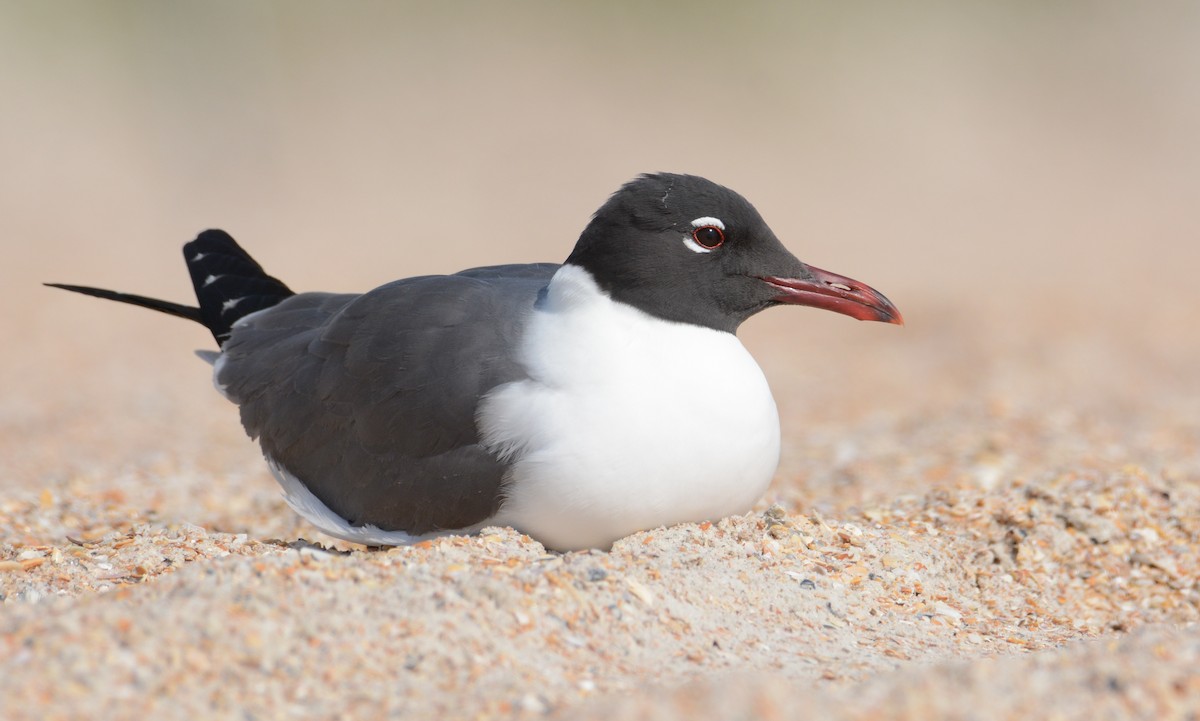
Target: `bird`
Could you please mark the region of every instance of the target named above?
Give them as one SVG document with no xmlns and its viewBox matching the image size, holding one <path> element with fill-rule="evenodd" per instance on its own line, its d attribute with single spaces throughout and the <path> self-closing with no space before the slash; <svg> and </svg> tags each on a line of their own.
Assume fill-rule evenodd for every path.
<svg viewBox="0 0 1200 721">
<path fill-rule="evenodd" d="M 858 281 L 805 264 L 787 250 L 751 203 L 734 191 L 699 176 L 653 172 L 624 183 L 593 215 L 564 262 L 492 266 L 396 280 L 359 295 L 294 291 L 266 271 L 224 230 L 206 230 L 182 247 L 198 307 L 87 286 L 49 283 L 45 285 L 160 311 L 199 323 L 211 332 L 219 349 L 196 352 L 211 364 L 215 388 L 238 407 L 246 434 L 256 440 L 290 507 L 327 535 L 370 546 L 404 545 L 447 534 L 470 534 L 491 526 L 509 526 L 555 551 L 604 548 L 637 531 L 746 513 L 763 496 L 779 465 L 780 426 L 776 405 L 763 372 L 735 334 L 745 319 L 779 305 L 809 306 L 864 320 L 903 325 L 901 313 L 883 294 Z"/>
</svg>

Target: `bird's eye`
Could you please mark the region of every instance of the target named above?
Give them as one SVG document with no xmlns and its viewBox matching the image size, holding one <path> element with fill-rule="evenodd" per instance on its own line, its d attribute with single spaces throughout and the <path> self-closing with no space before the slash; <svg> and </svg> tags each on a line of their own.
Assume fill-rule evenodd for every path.
<svg viewBox="0 0 1200 721">
<path fill-rule="evenodd" d="M 723 244 L 725 240 L 724 232 L 718 227 L 714 225 L 704 225 L 694 229 L 692 233 L 692 237 L 695 242 L 704 249 L 711 250 L 715 249 Z"/>
</svg>

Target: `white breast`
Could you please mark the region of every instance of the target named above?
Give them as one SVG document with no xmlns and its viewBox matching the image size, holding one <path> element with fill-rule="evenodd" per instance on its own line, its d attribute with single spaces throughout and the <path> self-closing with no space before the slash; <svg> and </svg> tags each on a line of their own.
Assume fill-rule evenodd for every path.
<svg viewBox="0 0 1200 721">
<path fill-rule="evenodd" d="M 775 404 L 760 368 L 733 334 L 661 320 L 607 297 L 584 269 L 566 264 L 555 275 L 522 340 L 521 359 L 531 378 L 496 388 L 479 407 L 478 424 L 486 446 L 512 462 L 504 505 L 494 522 L 511 525 L 557 550 L 606 545 L 629 533 L 666 524 L 717 518 L 746 511 L 763 494 L 779 462 L 779 426 Z"/>
</svg>

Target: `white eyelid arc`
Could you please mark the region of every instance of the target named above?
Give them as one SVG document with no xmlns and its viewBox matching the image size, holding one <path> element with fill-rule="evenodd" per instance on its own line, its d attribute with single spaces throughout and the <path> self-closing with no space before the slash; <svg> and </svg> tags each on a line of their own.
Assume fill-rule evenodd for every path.
<svg viewBox="0 0 1200 721">
<path fill-rule="evenodd" d="M 690 223 L 694 228 L 698 228 L 706 226 L 713 226 L 718 228 L 723 231 L 726 229 L 724 223 L 720 219 L 706 216 L 695 219 Z"/>
</svg>

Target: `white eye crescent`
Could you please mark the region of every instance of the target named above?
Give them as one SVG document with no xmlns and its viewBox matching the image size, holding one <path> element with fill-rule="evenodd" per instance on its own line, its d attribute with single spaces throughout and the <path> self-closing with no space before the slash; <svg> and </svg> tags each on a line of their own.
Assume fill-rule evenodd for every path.
<svg viewBox="0 0 1200 721">
<path fill-rule="evenodd" d="M 725 224 L 718 218 L 705 216 L 691 221 L 694 230 L 689 234 L 682 237 L 686 248 L 697 253 L 711 253 L 722 245 L 725 241 Z"/>
</svg>

